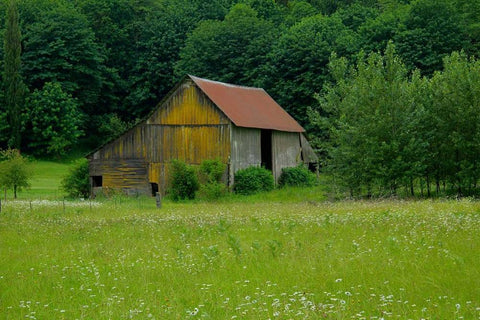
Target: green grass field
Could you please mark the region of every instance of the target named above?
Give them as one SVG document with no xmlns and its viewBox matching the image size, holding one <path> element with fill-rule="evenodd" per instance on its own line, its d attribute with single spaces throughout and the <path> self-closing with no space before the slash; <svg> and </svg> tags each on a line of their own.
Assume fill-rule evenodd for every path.
<svg viewBox="0 0 480 320">
<path fill-rule="evenodd" d="M 326 202 L 319 188 L 278 190 L 272 193 L 248 197 L 229 197 L 216 203 L 196 202 L 174 203 L 166 200 L 162 209 L 156 209 L 154 199 L 117 197 L 100 201 L 27 200 L 7 201 L 0 215 L 0 319 L 7 319 L 281 319 L 480 319 L 480 203 L 470 200 L 428 201 Z"/>
<path fill-rule="evenodd" d="M 17 197 L 24 200 L 37 199 L 62 199 L 64 195 L 64 192 L 60 190 L 61 182 L 62 177 L 68 173 L 68 169 L 72 163 L 66 162 L 44 161 L 34 161 L 30 164 L 34 173 L 30 182 L 32 187 L 17 193 Z M 7 199 L 13 198 L 13 191 L 8 190 L 7 195 Z M 4 196 L 3 191 L 1 195 L 3 201 Z"/>
</svg>

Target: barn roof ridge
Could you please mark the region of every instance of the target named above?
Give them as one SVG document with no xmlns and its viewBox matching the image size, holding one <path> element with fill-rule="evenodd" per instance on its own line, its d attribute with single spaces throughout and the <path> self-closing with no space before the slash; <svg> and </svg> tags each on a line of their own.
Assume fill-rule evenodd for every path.
<svg viewBox="0 0 480 320">
<path fill-rule="evenodd" d="M 219 81 L 203 78 L 188 74 L 188 78 L 189 76 L 195 83 L 195 80 L 198 80 L 208 82 L 215 84 L 222 85 L 226 87 L 238 88 L 250 90 L 258 90 L 266 92 L 263 88 L 257 87 L 248 86 L 233 84 Z"/>
</svg>

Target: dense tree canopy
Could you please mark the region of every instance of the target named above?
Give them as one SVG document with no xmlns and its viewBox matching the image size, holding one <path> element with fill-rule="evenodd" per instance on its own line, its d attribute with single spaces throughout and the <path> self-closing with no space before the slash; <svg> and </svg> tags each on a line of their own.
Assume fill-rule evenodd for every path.
<svg viewBox="0 0 480 320">
<path fill-rule="evenodd" d="M 465 95 L 459 89 L 477 85 L 473 72 L 480 54 L 480 5 L 478 1 L 456 0 L 214 0 L 18 0 L 18 29 L 10 34 L 12 11 L 7 11 L 9 0 L 0 1 L 0 20 L 5 41 L 1 54 L 2 84 L 0 95 L 0 149 L 11 143 L 30 153 L 41 154 L 50 138 L 31 133 L 43 131 L 45 123 L 22 115 L 48 109 L 47 100 L 71 110 L 72 120 L 79 132 L 87 133 L 79 145 L 90 150 L 147 114 L 182 76 L 189 74 L 244 85 L 261 86 L 306 128 L 325 161 L 333 165 L 349 179 L 347 184 L 356 188 L 376 188 L 393 192 L 401 186 L 416 184 L 428 191 L 431 182 L 438 190 L 443 183 L 463 193 L 475 189 L 477 176 L 475 123 L 477 106 L 467 99 L 476 97 L 473 91 Z M 25 87 L 17 92 L 19 104 L 12 104 L 12 91 L 5 90 L 14 79 L 23 79 Z M 52 100 L 48 83 L 54 83 L 62 99 Z M 351 150 L 339 142 L 357 140 L 359 149 Z M 340 159 L 359 165 L 351 172 Z M 61 127 L 62 117 L 51 116 L 49 120 Z M 341 109 L 348 127 L 336 120 Z M 454 131 L 458 126 L 469 129 L 470 134 Z M 360 109 L 371 118 L 357 118 Z M 7 36 L 15 34 L 20 41 L 6 40 Z M 328 71 L 331 54 L 337 57 L 330 64 L 334 73 Z M 16 66 L 18 77 L 8 68 Z M 320 105 L 314 97 L 324 97 Z M 433 156 L 444 161 L 431 161 Z M 11 112 L 13 105 L 20 112 Z"/>
<path fill-rule="evenodd" d="M 425 192 L 430 195 L 430 186 L 433 182 L 439 194 L 442 184 L 447 191 L 461 195 L 476 193 L 476 184 L 479 177 L 478 159 L 480 155 L 480 118 L 479 114 L 480 82 L 480 63 L 476 60 L 467 58 L 464 54 L 454 53 L 444 59 L 444 71 L 435 73 L 433 78 L 421 77 L 418 71 L 409 76 L 406 67 L 390 43 L 383 55 L 376 53 L 360 57 L 355 67 L 348 67 L 345 59 L 333 59 L 330 66 L 336 84 L 329 87 L 319 99 L 321 108 L 328 115 L 323 117 L 316 113 L 312 113 L 312 121 L 330 132 L 330 143 L 327 147 L 329 158 L 326 165 L 351 195 L 396 194 L 401 187 L 405 187 L 410 195 L 414 195 L 416 186 L 425 187 Z"/>
<path fill-rule="evenodd" d="M 278 34 L 272 23 L 258 17 L 258 13 L 248 5 L 238 4 L 232 8 L 223 21 L 209 20 L 202 22 L 192 33 L 188 38 L 180 54 L 180 59 L 177 64 L 177 75 L 180 76 L 189 73 L 204 77 L 232 83 L 238 83 L 246 85 L 253 85 L 258 76 L 259 68 L 265 64 L 267 54 L 273 41 Z"/>
</svg>

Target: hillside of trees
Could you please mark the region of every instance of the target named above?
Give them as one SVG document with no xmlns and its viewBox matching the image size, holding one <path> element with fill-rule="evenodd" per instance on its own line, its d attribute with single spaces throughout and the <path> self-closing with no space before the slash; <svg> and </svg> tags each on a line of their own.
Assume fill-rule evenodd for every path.
<svg viewBox="0 0 480 320">
<path fill-rule="evenodd" d="M 185 74 L 243 85 L 262 87 L 304 126 L 322 158 L 323 169 L 331 171 L 352 195 L 395 193 L 404 186 L 411 193 L 420 188 L 425 194 L 449 188 L 463 194 L 476 191 L 480 168 L 476 162 L 480 153 L 479 115 L 479 64 L 476 59 L 480 54 L 480 2 L 467 0 L 308 0 L 302 1 L 276 0 L 5 0 L 0 3 L 0 22 L 4 44 L 0 53 L 3 89 L 0 95 L 0 149 L 15 147 L 27 153 L 44 157 L 61 157 L 80 145 L 86 150 L 94 148 L 144 117 Z"/>
</svg>

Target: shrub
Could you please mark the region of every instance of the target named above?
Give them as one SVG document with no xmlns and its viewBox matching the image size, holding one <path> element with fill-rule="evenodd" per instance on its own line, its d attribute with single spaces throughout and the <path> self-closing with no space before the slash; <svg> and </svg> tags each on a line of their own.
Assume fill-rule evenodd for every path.
<svg viewBox="0 0 480 320">
<path fill-rule="evenodd" d="M 69 170 L 68 174 L 64 177 L 61 184 L 62 188 L 68 195 L 68 196 L 73 198 L 80 197 L 88 197 L 90 194 L 89 169 L 88 163 L 87 159 L 82 158 L 82 159 L 77 160 L 74 164 Z"/>
<path fill-rule="evenodd" d="M 193 167 L 187 165 L 183 162 L 178 160 L 173 160 L 172 163 L 171 184 L 170 193 L 174 201 L 186 199 L 195 199 L 195 193 L 199 188 L 199 183 Z"/>
<path fill-rule="evenodd" d="M 250 167 L 248 168 L 239 170 L 235 173 L 234 180 L 234 192 L 245 195 L 252 194 L 262 191 L 271 191 L 274 187 L 274 181 L 273 176 L 271 172 L 264 168 L 258 167 Z"/>
<path fill-rule="evenodd" d="M 199 197 L 209 200 L 214 200 L 219 198 L 226 194 L 226 185 L 222 181 L 222 177 L 225 173 L 226 165 L 219 160 L 204 160 L 200 165 L 198 170 L 198 174 L 199 180 L 201 184 L 198 193 Z"/>
<path fill-rule="evenodd" d="M 315 184 L 316 176 L 311 172 L 302 164 L 298 165 L 300 166 L 294 167 L 283 168 L 278 182 L 280 187 L 287 186 L 312 186 Z"/>
<path fill-rule="evenodd" d="M 205 160 L 200 164 L 198 174 L 199 172 L 199 178 L 200 182 L 205 184 L 210 183 L 220 182 L 227 166 L 218 159 L 215 160 Z"/>
</svg>

